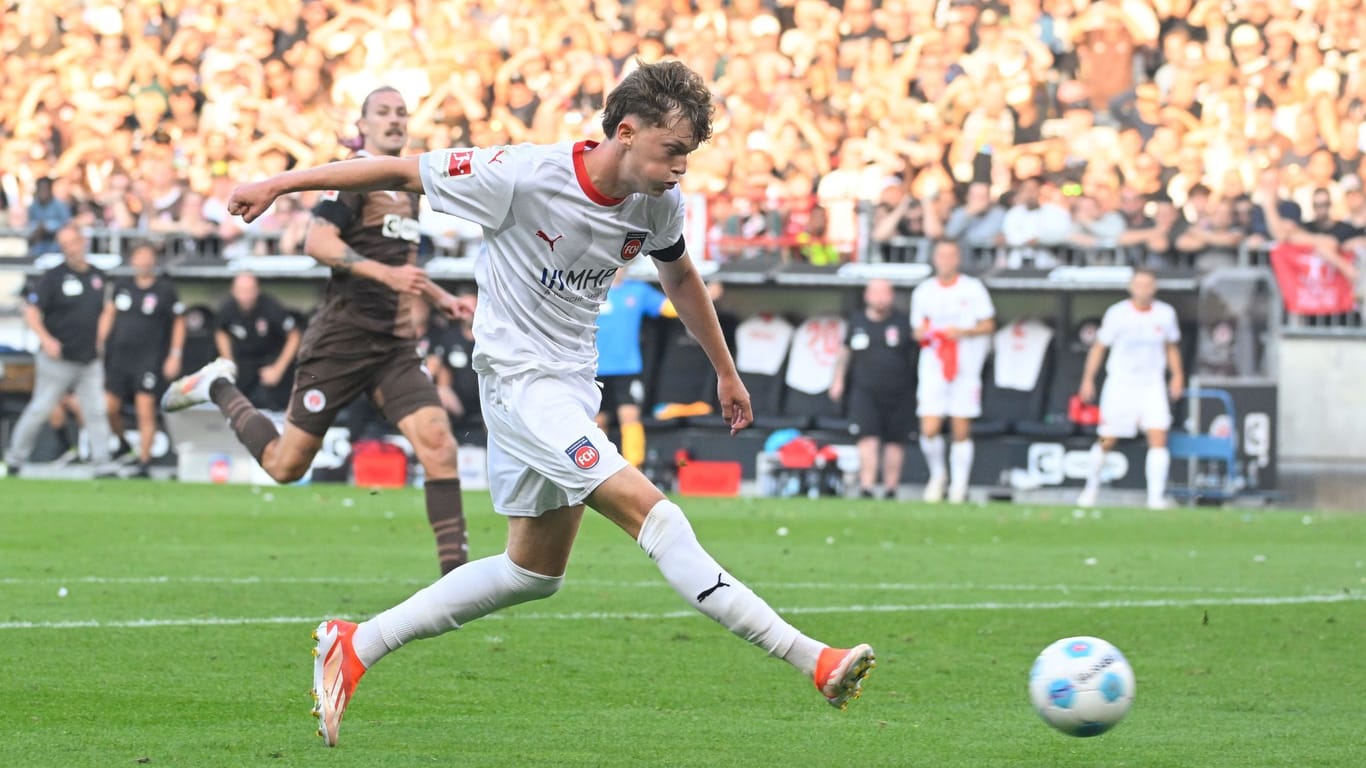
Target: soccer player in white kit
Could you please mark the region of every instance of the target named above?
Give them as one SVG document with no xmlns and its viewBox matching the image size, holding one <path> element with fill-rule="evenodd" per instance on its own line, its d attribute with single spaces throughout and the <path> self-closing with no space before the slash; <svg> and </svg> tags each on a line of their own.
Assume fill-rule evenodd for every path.
<svg viewBox="0 0 1366 768">
<path fill-rule="evenodd" d="M 253 221 L 281 194 L 311 189 L 424 191 L 435 210 L 463 217 L 484 227 L 487 247 L 476 263 L 475 369 L 480 376 L 482 407 L 489 433 L 489 473 L 494 509 L 509 520 L 507 551 L 468 563 L 367 622 L 324 621 L 316 629 L 314 685 L 321 735 L 330 746 L 359 679 L 379 658 L 413 640 L 442 634 L 504 607 L 551 596 L 559 589 L 586 504 L 631 534 L 676 592 L 701 612 L 804 673 L 833 706 L 842 708 L 860 693 L 862 681 L 875 662 L 868 644 L 837 650 L 800 633 L 702 549 L 681 509 L 623 459 L 594 421 L 602 394 L 595 385 L 595 318 L 617 271 L 640 256 L 656 259 L 662 288 L 717 370 L 719 403 L 732 433 L 752 423 L 750 401 L 724 341 L 710 297 L 684 247 L 682 198 L 677 188 L 690 153 L 711 134 L 712 96 L 698 75 L 679 62 L 664 62 L 635 69 L 607 98 L 603 121 L 606 141 L 432 151 L 418 157 L 368 157 L 287 173 L 237 189 L 229 210 Z M 458 315 L 463 300 L 452 296 L 442 309 Z"/>
<path fill-rule="evenodd" d="M 990 337 L 995 328 L 995 312 L 989 294 L 980 280 L 960 273 L 961 252 L 955 240 L 939 240 L 931 253 L 936 276 L 918 285 L 911 294 L 911 326 L 922 346 L 918 365 L 917 414 L 920 419 L 920 445 L 930 471 L 923 498 L 930 502 L 942 502 L 947 484 L 950 502 L 960 503 L 966 500 L 975 447 L 971 437 L 971 421 L 981 415 L 981 372 L 990 347 Z M 943 423 L 946 417 L 950 420 L 953 442 L 946 467 Z"/>
<path fill-rule="evenodd" d="M 1165 492 L 1170 463 L 1166 437 L 1171 424 L 1171 403 L 1183 395 L 1184 378 L 1179 346 L 1180 332 L 1174 307 L 1155 298 L 1157 289 L 1156 275 L 1146 268 L 1135 270 L 1129 285 L 1130 299 L 1111 306 L 1105 314 L 1087 358 L 1079 394 L 1084 401 L 1095 402 L 1095 377 L 1108 351 L 1107 377 L 1099 401 L 1100 419 L 1097 431 L 1099 440 L 1091 449 L 1089 471 L 1084 490 L 1078 500 L 1078 507 L 1093 507 L 1097 501 L 1106 453 L 1113 449 L 1119 439 L 1134 437 L 1143 429 L 1149 445 L 1145 463 L 1148 508 L 1166 508 Z"/>
</svg>

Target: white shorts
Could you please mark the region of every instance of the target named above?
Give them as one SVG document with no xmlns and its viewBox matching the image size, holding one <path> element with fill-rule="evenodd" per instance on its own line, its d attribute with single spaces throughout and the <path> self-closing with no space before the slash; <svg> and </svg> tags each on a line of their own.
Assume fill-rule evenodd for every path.
<svg viewBox="0 0 1366 768">
<path fill-rule="evenodd" d="M 482 410 L 489 436 L 487 457 L 490 490 L 495 511 L 505 516 L 536 517 L 555 508 L 580 504 L 604 481 L 629 465 L 595 422 L 602 396 L 592 374 L 549 374 L 532 371 L 504 378 L 491 374 L 480 376 Z"/>
<path fill-rule="evenodd" d="M 1121 438 L 1133 438 L 1141 431 L 1158 430 L 1169 431 L 1172 420 L 1171 409 L 1166 385 L 1163 381 L 1136 383 L 1107 380 L 1102 389 L 1099 403 L 1100 419 L 1096 432 L 1100 437 Z"/>
<path fill-rule="evenodd" d="M 917 389 L 917 416 L 965 418 L 974 419 L 981 415 L 981 372 L 972 373 L 961 370 L 952 382 L 944 378 L 941 367 L 937 363 L 919 367 L 919 379 Z M 934 354 L 922 350 L 922 354 Z"/>
</svg>

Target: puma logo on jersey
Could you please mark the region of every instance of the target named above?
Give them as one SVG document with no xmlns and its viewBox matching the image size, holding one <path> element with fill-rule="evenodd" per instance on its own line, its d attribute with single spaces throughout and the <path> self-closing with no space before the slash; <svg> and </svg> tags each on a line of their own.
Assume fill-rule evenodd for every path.
<svg viewBox="0 0 1366 768">
<path fill-rule="evenodd" d="M 723 574 L 718 573 L 717 584 L 699 593 L 696 599 L 698 603 L 702 603 L 709 596 L 721 588 L 732 586 L 731 584 L 725 583 L 722 579 Z"/>
<path fill-rule="evenodd" d="M 549 237 L 543 230 L 537 230 L 536 235 L 548 244 L 551 252 L 555 252 L 555 243 L 563 237 L 562 233 L 553 238 Z"/>
<path fill-rule="evenodd" d="M 492 155 L 488 161 L 488 164 L 502 164 L 501 158 L 507 151 L 503 149 L 499 149 Z"/>
</svg>

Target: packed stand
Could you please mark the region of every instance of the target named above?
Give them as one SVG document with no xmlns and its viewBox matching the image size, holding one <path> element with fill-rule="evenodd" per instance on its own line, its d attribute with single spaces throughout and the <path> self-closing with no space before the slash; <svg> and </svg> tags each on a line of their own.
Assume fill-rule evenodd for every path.
<svg viewBox="0 0 1366 768">
<path fill-rule="evenodd" d="M 1366 226 L 1366 69 L 1359 53 L 1366 26 L 1361 0 L 1094 0 L 986 2 L 776 0 L 439 2 L 435 0 L 240 0 L 230 3 L 69 1 L 10 5 L 0 32 L 5 53 L 0 91 L 0 189 L 5 224 L 28 235 L 33 251 L 51 250 L 59 222 L 177 234 L 183 251 L 207 256 L 298 251 L 311 199 L 291 200 L 249 227 L 225 215 L 226 196 L 237 182 L 345 156 L 362 96 L 383 82 L 400 88 L 412 111 L 412 148 L 593 138 L 604 93 L 639 60 L 679 57 L 711 79 L 719 103 L 716 137 L 692 158 L 684 189 L 706 203 L 713 259 L 765 255 L 825 264 L 854 257 L 861 245 L 876 259 L 925 259 L 921 238 L 955 238 L 978 268 L 1046 267 L 1061 262 L 1215 266 L 1233 262 L 1240 248 L 1276 241 L 1303 242 L 1346 273 L 1356 270 L 1339 249 L 1360 245 Z M 422 218 L 427 240 L 449 253 L 479 233 L 433 213 Z"/>
</svg>

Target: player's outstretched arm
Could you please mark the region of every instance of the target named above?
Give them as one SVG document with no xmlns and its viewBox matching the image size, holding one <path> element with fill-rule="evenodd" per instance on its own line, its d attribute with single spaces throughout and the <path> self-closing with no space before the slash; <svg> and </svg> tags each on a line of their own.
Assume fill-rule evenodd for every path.
<svg viewBox="0 0 1366 768">
<path fill-rule="evenodd" d="M 656 261 L 663 290 L 687 329 L 699 342 L 718 375 L 718 395 L 723 417 L 734 433 L 750 425 L 753 419 L 750 397 L 741 380 L 723 335 L 710 294 L 689 256 L 685 254 L 675 261 Z"/>
<path fill-rule="evenodd" d="M 419 194 L 423 192 L 418 157 L 399 157 L 382 156 L 352 159 L 307 169 L 289 171 L 261 181 L 243 185 L 234 190 L 228 204 L 228 210 L 231 215 L 240 215 L 249 224 L 266 211 L 277 197 L 291 193 L 312 190 L 337 190 L 362 193 L 379 190 L 405 191 Z"/>
</svg>

